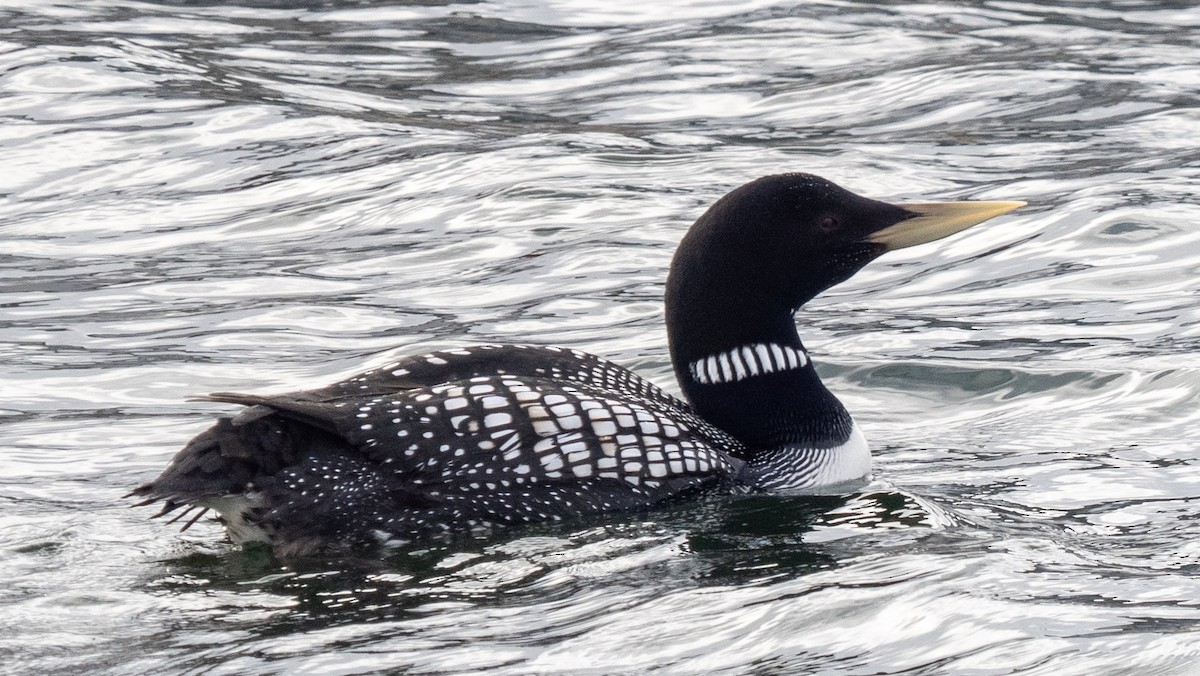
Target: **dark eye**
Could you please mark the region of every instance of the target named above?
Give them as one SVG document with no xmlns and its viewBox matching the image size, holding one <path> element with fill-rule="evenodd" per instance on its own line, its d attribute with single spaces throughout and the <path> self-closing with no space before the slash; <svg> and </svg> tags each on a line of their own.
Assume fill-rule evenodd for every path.
<svg viewBox="0 0 1200 676">
<path fill-rule="evenodd" d="M 832 216 L 824 216 L 819 223 L 819 228 L 826 233 L 836 231 L 840 226 L 839 220 Z"/>
</svg>

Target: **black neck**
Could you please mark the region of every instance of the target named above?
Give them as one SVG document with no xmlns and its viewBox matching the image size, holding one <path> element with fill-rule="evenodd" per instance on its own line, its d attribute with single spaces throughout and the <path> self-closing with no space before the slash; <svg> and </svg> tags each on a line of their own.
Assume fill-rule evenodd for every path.
<svg viewBox="0 0 1200 676">
<path fill-rule="evenodd" d="M 852 421 L 846 409 L 822 383 L 810 361 L 796 368 L 778 368 L 737 379 L 702 382 L 696 378 L 692 365 L 711 356 L 718 356 L 747 346 L 772 345 L 804 352 L 790 307 L 757 302 L 753 296 L 739 298 L 699 281 L 690 286 L 672 270 L 667 293 L 667 324 L 672 361 L 684 395 L 702 417 L 737 438 L 756 453 L 786 446 L 828 447 L 840 445 L 849 438 Z"/>
</svg>

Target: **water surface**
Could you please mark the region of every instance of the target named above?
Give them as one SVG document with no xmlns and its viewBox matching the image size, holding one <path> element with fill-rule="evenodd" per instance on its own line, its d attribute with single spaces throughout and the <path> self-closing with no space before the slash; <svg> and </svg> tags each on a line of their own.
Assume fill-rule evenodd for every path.
<svg viewBox="0 0 1200 676">
<path fill-rule="evenodd" d="M 18 673 L 456 673 L 1191 674 L 1200 662 L 1200 473 L 1197 469 L 1200 224 L 1200 13 L 1189 3 L 1138 2 L 660 2 L 623 7 L 591 0 L 401 4 L 341 2 L 164 3 L 0 3 L 0 528 L 0 657 Z M 228 407 L 186 401 L 205 391 L 281 391 L 321 385 L 408 352 L 491 341 L 564 344 L 606 355 L 672 388 L 660 302 L 673 245 L 708 203 L 757 175 L 807 170 L 881 200 L 1024 199 L 1031 207 L 947 241 L 888 255 L 801 312 L 801 333 L 828 384 L 854 413 L 876 449 L 874 482 L 856 494 L 824 498 L 715 499 L 646 516 L 536 528 L 497 538 L 413 547 L 385 558 L 317 560 L 289 566 L 227 544 L 218 525 L 205 520 L 181 535 L 119 497 L 156 474 L 180 445 Z"/>
</svg>

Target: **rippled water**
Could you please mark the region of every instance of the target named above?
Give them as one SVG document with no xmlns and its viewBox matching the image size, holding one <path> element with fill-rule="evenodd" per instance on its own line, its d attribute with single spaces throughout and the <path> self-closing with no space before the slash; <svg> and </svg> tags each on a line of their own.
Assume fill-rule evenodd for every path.
<svg viewBox="0 0 1200 676">
<path fill-rule="evenodd" d="M 344 2 L 165 3 L 101 1 L 65 4 L 0 2 L 0 590 L 0 658 L 18 673 L 755 673 L 1200 674 L 1200 472 L 1197 467 L 1200 234 L 1200 12 L 1192 3 L 1076 2 L 864 3 L 660 2 L 621 6 L 590 0 L 399 4 Z M 875 481 L 860 493 L 836 498 L 715 499 L 647 516 L 532 529 L 503 537 L 407 550 L 382 560 L 314 560 L 290 567 L 227 544 L 215 522 L 178 534 L 119 497 L 156 474 L 180 445 L 224 407 L 186 400 L 216 390 L 278 391 L 320 385 L 409 351 L 486 341 L 555 342 L 606 355 L 672 386 L 660 305 L 667 262 L 686 226 L 714 199 L 747 179 L 784 170 L 810 170 L 872 197 L 901 200 L 976 198 L 1029 200 L 1031 207 L 951 240 L 890 255 L 800 313 L 804 341 L 876 447 Z"/>
</svg>

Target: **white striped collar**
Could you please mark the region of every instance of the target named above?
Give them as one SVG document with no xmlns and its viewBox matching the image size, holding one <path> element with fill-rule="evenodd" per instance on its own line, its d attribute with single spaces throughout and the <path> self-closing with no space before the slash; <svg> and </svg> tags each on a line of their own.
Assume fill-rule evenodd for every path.
<svg viewBox="0 0 1200 676">
<path fill-rule="evenodd" d="M 689 372 L 695 381 L 702 384 L 727 383 L 743 380 L 745 378 L 774 372 L 804 368 L 808 363 L 808 358 L 803 350 L 771 343 L 757 343 L 742 346 L 694 361 L 689 364 Z"/>
</svg>

